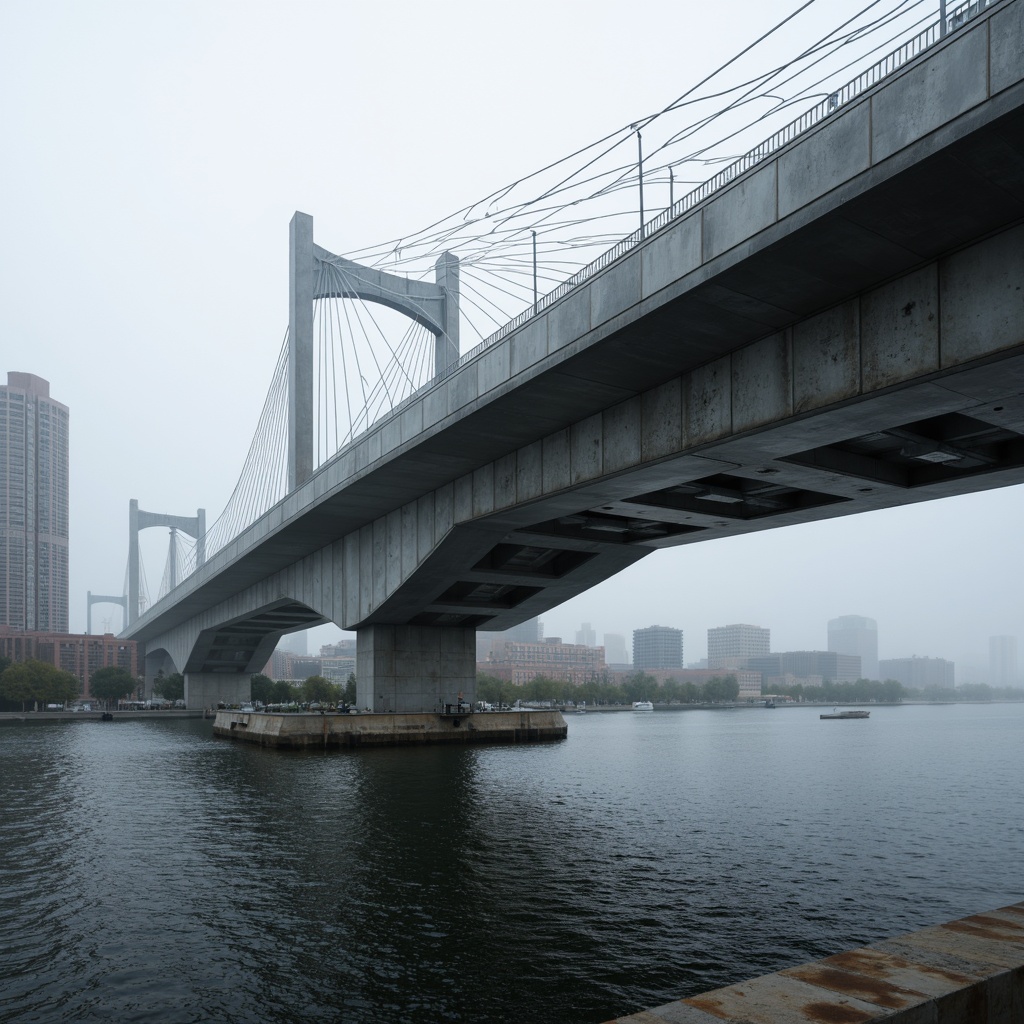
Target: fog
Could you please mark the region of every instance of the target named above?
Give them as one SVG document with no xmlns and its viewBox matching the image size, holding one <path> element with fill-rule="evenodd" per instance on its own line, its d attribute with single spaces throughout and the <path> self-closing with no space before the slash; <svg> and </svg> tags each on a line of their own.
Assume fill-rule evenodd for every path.
<svg viewBox="0 0 1024 1024">
<path fill-rule="evenodd" d="M 403 236 L 670 102 L 801 5 L 749 0 L 624 4 L 610 2 L 378 4 L 220 2 L 28 4 L 0 3 L 0 168 L 0 324 L 5 366 L 50 380 L 51 395 L 71 412 L 71 629 L 85 630 L 86 593 L 120 594 L 125 580 L 129 499 L 150 511 L 215 517 L 230 495 L 251 439 L 286 327 L 288 222 L 297 209 L 314 215 L 317 242 L 339 254 Z M 1012 488 L 661 552 L 543 617 L 546 633 L 571 639 L 586 620 L 602 635 L 659 623 L 684 629 L 686 661 L 704 656 L 706 628 L 740 621 L 771 627 L 773 650 L 825 648 L 827 619 L 857 613 L 878 619 L 880 657 L 928 655 L 956 660 L 958 682 L 985 679 L 989 635 L 1021 635 L 1022 493 Z M 768 45 L 780 61 L 863 4 L 837 0 L 813 6 Z M 147 577 L 155 596 L 167 535 L 147 538 Z M 313 645 L 338 632 L 324 626 Z M 97 609 L 94 629 L 111 619 Z"/>
</svg>

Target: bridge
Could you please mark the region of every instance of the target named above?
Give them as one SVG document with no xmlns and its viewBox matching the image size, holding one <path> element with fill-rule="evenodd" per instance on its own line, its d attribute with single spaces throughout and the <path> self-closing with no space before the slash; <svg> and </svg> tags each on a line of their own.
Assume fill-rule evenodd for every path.
<svg viewBox="0 0 1024 1024">
<path fill-rule="evenodd" d="M 161 670 L 184 672 L 190 706 L 246 699 L 250 674 L 263 668 L 282 633 L 331 621 L 358 634 L 358 704 L 379 711 L 429 711 L 475 691 L 475 630 L 509 627 L 567 600 L 660 548 L 1024 482 L 1024 0 L 967 4 L 660 215 L 545 297 L 473 351 L 458 357 L 458 253 L 442 253 L 433 283 L 411 282 L 340 258 L 313 243 L 312 218 L 297 212 L 291 226 L 290 326 L 282 372 L 288 397 L 286 496 L 217 546 L 168 595 L 132 620 L 123 634 L 144 645 L 147 679 Z M 312 305 L 320 298 L 358 295 L 402 310 L 435 337 L 435 376 L 315 468 L 312 457 Z"/>
</svg>

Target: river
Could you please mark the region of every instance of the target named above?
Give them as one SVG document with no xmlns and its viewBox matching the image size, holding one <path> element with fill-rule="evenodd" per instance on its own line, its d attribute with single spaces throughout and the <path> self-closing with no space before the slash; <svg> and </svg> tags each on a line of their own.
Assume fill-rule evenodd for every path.
<svg viewBox="0 0 1024 1024">
<path fill-rule="evenodd" d="M 58 1021 L 409 1024 L 443 1021 L 589 1024 L 900 933 L 1024 899 L 1024 704 L 875 707 L 867 721 L 820 721 L 818 707 L 568 715 L 569 739 L 548 745 L 301 753 L 272 751 L 213 739 L 208 720 L 0 723 L 0 951 L 0 1019 L 9 1024 Z"/>
</svg>

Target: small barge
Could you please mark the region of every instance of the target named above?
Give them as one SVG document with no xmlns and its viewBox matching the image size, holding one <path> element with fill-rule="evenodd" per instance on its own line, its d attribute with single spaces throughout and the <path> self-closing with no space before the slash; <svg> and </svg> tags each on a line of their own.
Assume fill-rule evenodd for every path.
<svg viewBox="0 0 1024 1024">
<path fill-rule="evenodd" d="M 866 719 L 870 717 L 870 712 L 865 710 L 845 710 L 840 712 L 837 711 L 830 714 L 821 714 L 819 719 Z"/>
</svg>

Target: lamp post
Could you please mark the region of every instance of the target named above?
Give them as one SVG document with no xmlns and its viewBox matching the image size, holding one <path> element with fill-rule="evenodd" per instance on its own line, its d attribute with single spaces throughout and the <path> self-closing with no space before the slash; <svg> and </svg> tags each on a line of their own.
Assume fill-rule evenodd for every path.
<svg viewBox="0 0 1024 1024">
<path fill-rule="evenodd" d="M 638 172 L 639 194 L 640 237 L 642 240 L 645 236 L 644 219 L 643 173 L 643 161 L 642 138 L 640 129 L 637 126 L 636 131 L 638 150 Z"/>
</svg>

